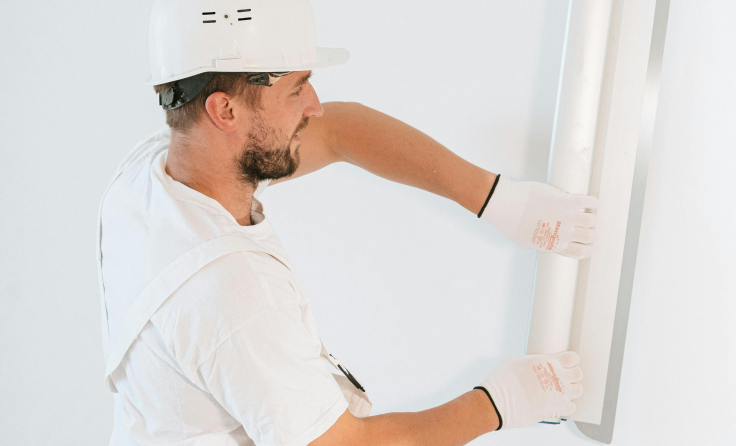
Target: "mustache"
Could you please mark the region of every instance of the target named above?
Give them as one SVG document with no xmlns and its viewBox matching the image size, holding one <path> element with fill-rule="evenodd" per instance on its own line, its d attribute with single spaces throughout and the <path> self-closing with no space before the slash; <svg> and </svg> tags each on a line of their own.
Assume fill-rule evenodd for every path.
<svg viewBox="0 0 736 446">
<path fill-rule="evenodd" d="M 293 134 L 294 135 L 295 135 L 308 126 L 309 120 L 310 119 L 309 117 L 305 117 L 296 129 Z"/>
</svg>

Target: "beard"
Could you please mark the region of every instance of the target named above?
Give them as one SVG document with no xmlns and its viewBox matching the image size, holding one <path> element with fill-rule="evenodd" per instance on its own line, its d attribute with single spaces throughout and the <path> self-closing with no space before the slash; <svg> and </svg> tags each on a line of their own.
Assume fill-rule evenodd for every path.
<svg viewBox="0 0 736 446">
<path fill-rule="evenodd" d="M 309 117 L 305 118 L 291 135 L 268 126 L 258 114 L 253 119 L 253 126 L 243 146 L 243 150 L 237 161 L 237 167 L 239 180 L 255 189 L 260 182 L 267 180 L 273 180 L 290 176 L 297 170 L 300 162 L 298 147 L 292 156 L 290 146 L 293 136 L 308 125 Z"/>
</svg>

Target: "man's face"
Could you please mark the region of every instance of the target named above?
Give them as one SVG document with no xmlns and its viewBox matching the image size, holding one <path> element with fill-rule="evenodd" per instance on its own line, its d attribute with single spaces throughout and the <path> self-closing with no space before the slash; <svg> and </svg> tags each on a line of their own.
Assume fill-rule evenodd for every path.
<svg viewBox="0 0 736 446">
<path fill-rule="evenodd" d="M 308 126 L 309 116 L 321 116 L 323 111 L 316 94 L 308 80 L 311 75 L 309 71 L 293 72 L 283 77 L 270 87 L 260 86 L 265 89 L 262 93 L 262 110 L 250 113 L 248 130 L 243 145 L 241 154 L 237 157 L 237 168 L 241 181 L 254 187 L 261 181 L 277 179 L 290 176 L 296 171 L 299 164 L 299 147 L 301 140 L 299 132 Z"/>
</svg>

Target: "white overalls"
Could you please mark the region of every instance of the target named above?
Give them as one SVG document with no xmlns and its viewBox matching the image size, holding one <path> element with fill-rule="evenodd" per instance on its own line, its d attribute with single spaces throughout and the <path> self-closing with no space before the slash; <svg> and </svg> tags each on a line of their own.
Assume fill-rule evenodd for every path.
<svg viewBox="0 0 736 446">
<path fill-rule="evenodd" d="M 288 260 L 252 239 L 239 235 L 228 235 L 210 239 L 195 246 L 182 254 L 158 272 L 128 308 L 122 321 L 112 332 L 109 323 L 104 281 L 102 275 L 102 203 L 98 220 L 97 258 L 101 303 L 101 314 L 103 341 L 106 357 L 105 387 L 112 392 L 117 392 L 111 376 L 118 367 L 129 349 L 149 320 L 164 302 L 185 282 L 206 265 L 227 254 L 245 251 L 253 251 L 268 254 L 280 262 L 288 271 L 293 280 L 288 280 L 296 293 L 303 295 L 303 291 L 298 283 Z M 363 388 L 336 359 L 330 355 L 322 343 L 321 355 L 343 374 L 333 375 L 348 403 L 348 410 L 357 417 L 365 417 L 370 414 L 371 403 Z M 105 192 L 105 197 L 110 188 L 125 170 L 125 163 L 123 163 Z"/>
</svg>

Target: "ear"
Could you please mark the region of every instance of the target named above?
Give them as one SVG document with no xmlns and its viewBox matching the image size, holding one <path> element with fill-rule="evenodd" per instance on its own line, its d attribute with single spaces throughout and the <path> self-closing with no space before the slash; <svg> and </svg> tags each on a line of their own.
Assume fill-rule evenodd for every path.
<svg viewBox="0 0 736 446">
<path fill-rule="evenodd" d="M 236 105 L 233 99 L 233 97 L 223 92 L 215 92 L 208 97 L 205 103 L 205 108 L 208 115 L 212 122 L 222 131 L 229 132 L 236 130 L 237 124 L 235 117 L 235 111 Z"/>
</svg>

